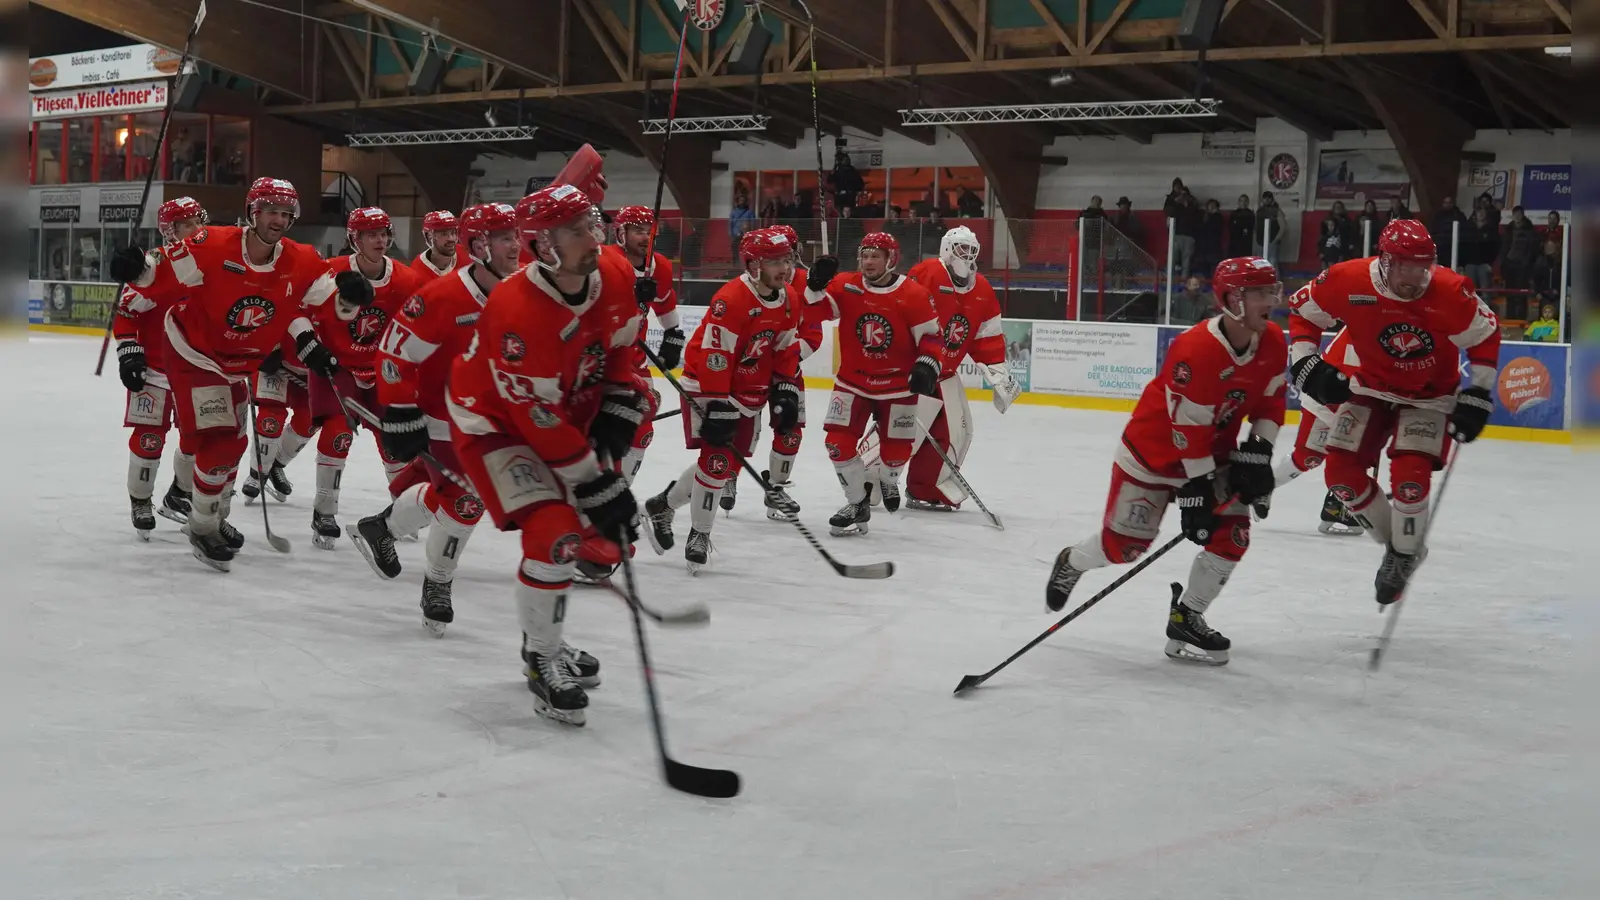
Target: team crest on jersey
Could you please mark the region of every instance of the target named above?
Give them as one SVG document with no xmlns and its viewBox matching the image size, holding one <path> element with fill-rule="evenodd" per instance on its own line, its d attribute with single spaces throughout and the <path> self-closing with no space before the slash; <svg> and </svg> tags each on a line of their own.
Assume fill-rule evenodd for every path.
<svg viewBox="0 0 1600 900">
<path fill-rule="evenodd" d="M 545 429 L 554 427 L 561 422 L 559 415 L 542 405 L 534 405 L 530 411 L 530 418 L 537 427 Z"/>
<path fill-rule="evenodd" d="M 710 454 L 707 460 L 707 468 L 711 476 L 715 478 L 722 478 L 726 476 L 731 466 L 727 455 L 719 452 Z"/>
<path fill-rule="evenodd" d="M 1430 355 L 1435 349 L 1434 337 L 1424 329 L 1412 324 L 1403 322 L 1389 325 L 1380 332 L 1378 342 L 1390 355 L 1398 359 L 1410 359 Z"/>
<path fill-rule="evenodd" d="M 1180 386 L 1187 385 L 1192 381 L 1192 369 L 1186 362 L 1179 362 L 1175 364 L 1173 372 L 1173 382 Z"/>
<path fill-rule="evenodd" d="M 728 360 L 726 356 L 720 353 L 711 353 L 706 358 L 706 366 L 710 371 L 717 372 L 721 372 L 726 370 L 728 366 Z"/>
<path fill-rule="evenodd" d="M 653 441 L 654 431 L 652 430 L 645 433 L 638 438 L 639 450 L 647 449 Z"/>
<path fill-rule="evenodd" d="M 281 422 L 276 416 L 266 415 L 259 418 L 259 431 L 262 436 L 270 438 L 279 436 L 281 433 Z"/>
<path fill-rule="evenodd" d="M 872 355 L 885 354 L 893 342 L 894 334 L 892 325 L 884 316 L 874 313 L 868 313 L 861 316 L 856 323 L 856 336 L 864 351 Z"/>
<path fill-rule="evenodd" d="M 1230 536 L 1233 543 L 1242 550 L 1248 549 L 1250 544 L 1249 531 L 1247 526 L 1243 524 L 1236 524 L 1231 527 Z"/>
<path fill-rule="evenodd" d="M 162 436 L 149 432 L 145 432 L 140 435 L 140 446 L 142 450 L 148 453 L 156 453 L 161 450 L 163 441 Z"/>
<path fill-rule="evenodd" d="M 584 349 L 578 363 L 577 373 L 574 382 L 574 388 L 580 390 L 597 384 L 604 375 L 605 349 L 600 343 L 596 342 L 589 345 Z"/>
<path fill-rule="evenodd" d="M 1219 428 L 1225 427 L 1230 424 L 1234 415 L 1242 406 L 1247 396 L 1247 392 L 1240 389 L 1228 391 L 1223 402 L 1218 407 L 1217 423 Z"/>
<path fill-rule="evenodd" d="M 353 442 L 353 438 L 350 432 L 344 432 L 337 435 L 334 439 L 332 445 L 335 452 L 342 454 L 347 454 L 351 449 Z"/>
<path fill-rule="evenodd" d="M 413 319 L 418 319 L 422 317 L 425 311 L 425 304 L 422 298 L 418 295 L 413 294 L 405 303 L 403 307 L 403 311 L 405 315 Z"/>
<path fill-rule="evenodd" d="M 226 320 L 230 329 L 235 333 L 247 334 L 267 325 L 274 318 L 275 308 L 269 301 L 259 296 L 251 295 L 240 298 L 231 306 L 226 315 Z"/>
<path fill-rule="evenodd" d="M 187 239 L 191 244 L 198 245 L 203 244 L 207 239 L 209 235 L 208 227 L 202 226 Z"/>
<path fill-rule="evenodd" d="M 502 337 L 501 348 L 501 354 L 503 359 L 508 362 L 517 362 L 523 359 L 526 353 L 526 344 L 516 333 L 508 332 Z"/>
<path fill-rule="evenodd" d="M 552 544 L 550 553 L 552 561 L 559 565 L 567 565 L 573 563 L 577 560 L 581 539 L 577 533 L 569 533 L 560 537 Z"/>
<path fill-rule="evenodd" d="M 352 341 L 359 346 L 369 345 L 375 342 L 387 324 L 388 317 L 384 311 L 376 307 L 369 306 L 363 308 L 349 323 L 349 330 Z"/>
<path fill-rule="evenodd" d="M 1184 450 L 1188 448 L 1188 439 L 1180 432 L 1175 430 L 1171 433 L 1174 446 L 1180 450 Z"/>
<path fill-rule="evenodd" d="M 800 444 L 801 439 L 799 434 L 794 432 L 785 432 L 778 435 L 778 441 L 781 447 L 792 452 L 797 451 Z"/>
<path fill-rule="evenodd" d="M 1413 481 L 1409 481 L 1396 486 L 1394 493 L 1394 499 L 1407 503 L 1418 503 L 1424 499 L 1425 491 L 1420 483 Z"/>
<path fill-rule="evenodd" d="M 481 500 L 473 494 L 465 494 L 455 500 L 454 509 L 458 519 L 464 522 L 473 522 L 481 516 L 485 510 Z"/>
<path fill-rule="evenodd" d="M 1330 488 L 1330 492 L 1344 504 L 1348 504 L 1352 502 L 1356 499 L 1356 492 L 1348 486 L 1344 485 L 1335 485 Z"/>
<path fill-rule="evenodd" d="M 727 310 L 726 302 L 720 298 L 713 301 L 710 310 L 711 317 L 721 317 L 725 315 Z"/>
<path fill-rule="evenodd" d="M 396 384 L 401 381 L 401 374 L 395 361 L 387 358 L 382 361 L 380 368 L 380 373 L 385 383 Z"/>
<path fill-rule="evenodd" d="M 1320 286 L 1326 282 L 1329 276 L 1329 270 L 1324 269 L 1314 280 L 1314 285 Z"/>
<path fill-rule="evenodd" d="M 748 343 L 739 364 L 741 369 L 753 369 L 766 354 L 773 344 L 777 333 L 771 329 L 766 329 L 756 333 Z"/>
<path fill-rule="evenodd" d="M 944 338 L 947 349 L 953 352 L 964 346 L 970 334 L 970 322 L 963 314 L 954 315 L 944 329 Z"/>
</svg>

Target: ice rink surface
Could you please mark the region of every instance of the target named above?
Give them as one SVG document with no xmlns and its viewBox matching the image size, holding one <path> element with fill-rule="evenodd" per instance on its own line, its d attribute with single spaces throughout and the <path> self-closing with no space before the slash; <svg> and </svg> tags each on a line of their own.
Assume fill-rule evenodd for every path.
<svg viewBox="0 0 1600 900">
<path fill-rule="evenodd" d="M 1463 455 L 1383 671 L 1368 673 L 1366 656 L 1383 621 L 1370 598 L 1380 550 L 1367 539 L 1318 536 L 1319 476 L 1286 487 L 1209 620 L 1235 641 L 1231 665 L 1214 669 L 1177 664 L 1162 656 L 1169 581 L 1186 578 L 1194 548 L 1185 544 L 967 698 L 950 696 L 961 674 L 986 671 L 1049 625 L 1042 590 L 1053 553 L 1097 528 L 1122 414 L 1019 406 L 1004 417 L 975 402 L 977 438 L 965 472 L 1008 530 L 992 530 L 977 512 L 876 514 L 867 538 L 823 540 L 843 560 L 897 562 L 893 580 L 861 583 L 834 576 L 789 526 L 766 521 L 751 481 L 731 517 L 717 518 L 711 569 L 691 579 L 678 550 L 657 558 L 644 543 L 637 563 L 645 600 L 664 606 L 694 595 L 713 607 L 707 628 L 650 631 L 670 742 L 679 760 L 740 771 L 745 793 L 728 802 L 678 795 L 659 780 L 627 610 L 613 595 L 579 587 L 568 608 L 568 638 L 604 663 L 583 730 L 535 718 L 520 670 L 511 584 L 519 550 L 514 536 L 482 528 L 467 549 L 455 583 L 456 624 L 438 641 L 419 624 L 421 543 L 400 544 L 406 575 L 380 582 L 346 541 L 333 553 L 310 547 L 313 447 L 290 470 L 296 494 L 269 512 L 294 553 L 278 556 L 263 543 L 259 507 L 235 502 L 233 520 L 250 541 L 227 576 L 203 567 L 168 520 L 143 544 L 128 525 L 123 397 L 112 360 L 104 379 L 91 377 L 97 340 L 40 336 L 0 351 L 4 421 L 26 441 L 11 476 L 4 535 L 13 601 L 26 601 L 6 649 L 24 727 L 4 760 L 17 784 L 4 896 L 19 898 L 226 898 L 232 900 L 807 898 L 846 900 L 1041 898 L 1302 900 L 1595 897 L 1574 868 L 1594 850 L 1584 827 L 1596 777 L 1578 767 L 1588 736 L 1575 716 L 1576 641 L 1593 634 L 1593 587 L 1578 588 L 1571 548 L 1593 518 L 1571 489 L 1594 465 L 1564 446 L 1482 441 Z M 795 495 L 816 532 L 843 501 L 815 425 L 802 446 Z M 388 502 L 371 438 L 359 433 L 340 509 L 345 528 Z M 675 419 L 659 432 L 640 479 L 640 496 L 662 488 L 689 460 Z M 1105 569 L 1084 578 L 1075 603 L 1116 577 Z M 156 498 L 171 479 L 170 444 Z"/>
</svg>

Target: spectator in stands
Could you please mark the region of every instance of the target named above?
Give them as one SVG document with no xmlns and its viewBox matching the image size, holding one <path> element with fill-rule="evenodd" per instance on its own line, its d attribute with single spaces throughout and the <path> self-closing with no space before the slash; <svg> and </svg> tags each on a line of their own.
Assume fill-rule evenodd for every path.
<svg viewBox="0 0 1600 900">
<path fill-rule="evenodd" d="M 1211 199 L 1206 202 L 1204 211 L 1201 218 L 1194 270 L 1203 274 L 1212 272 L 1220 261 L 1225 258 L 1226 225 L 1218 200 Z"/>
<path fill-rule="evenodd" d="M 960 217 L 967 218 L 982 218 L 985 212 L 983 199 L 969 187 L 964 187 L 957 199 L 957 212 Z"/>
<path fill-rule="evenodd" d="M 1259 255 L 1264 257 L 1276 267 L 1279 263 L 1282 238 L 1286 222 L 1286 217 L 1271 191 L 1264 191 L 1261 196 L 1261 204 L 1256 212 L 1256 225 L 1255 246 L 1264 249 Z"/>
<path fill-rule="evenodd" d="M 1560 323 L 1557 317 L 1557 307 L 1552 303 L 1547 303 L 1542 306 L 1539 318 L 1529 323 L 1524 332 L 1524 340 L 1534 342 L 1559 342 L 1561 338 L 1560 331 Z"/>
<path fill-rule="evenodd" d="M 1194 325 L 1208 317 L 1212 308 L 1211 298 L 1205 293 L 1205 281 L 1198 275 L 1190 275 L 1187 280 L 1183 291 L 1176 293 L 1171 300 L 1170 321 L 1166 324 L 1186 326 Z"/>
<path fill-rule="evenodd" d="M 1560 213 L 1555 211 L 1552 211 L 1547 214 L 1545 237 L 1548 240 L 1552 239 L 1556 240 L 1558 244 L 1563 244 L 1564 230 Z"/>
<path fill-rule="evenodd" d="M 865 183 L 860 173 L 853 165 L 847 153 L 841 150 L 836 153 L 835 166 L 829 178 L 834 194 L 835 205 L 841 217 L 849 217 L 857 202 L 858 196 L 865 187 Z"/>
<path fill-rule="evenodd" d="M 1519 205 L 1512 209 L 1512 221 L 1506 226 L 1501 262 L 1501 274 L 1507 288 L 1514 290 L 1525 290 L 1530 287 L 1533 267 L 1540 252 L 1541 242 L 1533 223 L 1527 218 L 1524 208 Z"/>
<path fill-rule="evenodd" d="M 1242 193 L 1238 199 L 1237 208 L 1229 215 L 1227 247 L 1227 259 L 1253 255 L 1253 242 L 1255 231 L 1255 215 L 1248 195 Z"/>
<path fill-rule="evenodd" d="M 1550 237 L 1547 232 L 1541 254 L 1534 263 L 1530 280 L 1532 289 L 1543 299 L 1548 300 L 1559 298 L 1562 286 L 1562 245 Z"/>
<path fill-rule="evenodd" d="M 1080 218 L 1102 218 L 1106 215 L 1103 206 L 1103 198 L 1099 195 L 1093 195 L 1090 200 L 1089 206 L 1080 212 Z"/>
<path fill-rule="evenodd" d="M 757 227 L 758 222 L 755 215 L 749 206 L 747 194 L 740 193 L 735 196 L 735 204 L 729 218 L 729 230 L 735 248 L 745 232 Z"/>
<path fill-rule="evenodd" d="M 926 219 L 921 225 L 921 257 L 937 256 L 944 234 L 948 231 L 948 227 L 944 221 L 942 212 L 935 206 L 930 208 Z"/>
<path fill-rule="evenodd" d="M 1398 197 L 1392 197 L 1389 202 L 1389 206 L 1384 215 L 1384 224 L 1397 220 L 1416 218 L 1402 199 Z"/>
<path fill-rule="evenodd" d="M 1344 260 L 1344 237 L 1337 221 L 1331 215 L 1322 220 L 1318 238 L 1318 254 L 1323 267 L 1327 268 Z"/>
<path fill-rule="evenodd" d="M 762 205 L 760 218 L 763 226 L 775 225 L 781 217 L 781 205 L 779 199 L 775 196 L 769 196 Z"/>
<path fill-rule="evenodd" d="M 1180 178 L 1174 178 L 1170 192 L 1163 200 L 1163 211 L 1167 218 L 1175 218 L 1177 209 L 1182 197 L 1191 193 Z"/>
<path fill-rule="evenodd" d="M 1125 196 L 1121 196 L 1117 202 L 1117 211 L 1109 217 L 1110 225 L 1125 236 L 1137 246 L 1144 248 L 1144 228 L 1133 212 L 1131 200 Z"/>
<path fill-rule="evenodd" d="M 1386 220 L 1378 210 L 1374 200 L 1365 200 L 1362 213 L 1357 217 L 1355 225 L 1355 240 L 1357 257 L 1376 255 L 1376 244 Z"/>
<path fill-rule="evenodd" d="M 1341 238 L 1341 255 L 1344 260 L 1355 258 L 1359 247 L 1359 240 L 1356 233 L 1356 226 L 1351 219 L 1343 202 L 1335 201 L 1330 209 L 1329 217 L 1335 221 Z"/>
<path fill-rule="evenodd" d="M 1477 289 L 1486 290 L 1492 286 L 1493 266 L 1500 254 L 1500 229 L 1493 219 L 1494 212 L 1491 206 L 1480 205 L 1474 211 L 1473 216 L 1462 230 L 1459 260 L 1461 273 L 1471 280 Z"/>
<path fill-rule="evenodd" d="M 1187 277 L 1193 270 L 1202 216 L 1193 196 L 1184 188 L 1174 201 L 1169 202 L 1164 211 L 1173 222 L 1173 258 L 1175 267 L 1171 276 L 1175 279 Z"/>
<path fill-rule="evenodd" d="M 1464 233 L 1468 219 L 1456 204 L 1454 197 L 1446 195 L 1441 201 L 1440 208 L 1435 212 L 1429 227 L 1429 232 L 1438 248 L 1441 261 L 1447 263 L 1452 259 L 1450 251 L 1455 226 L 1459 223 Z"/>
<path fill-rule="evenodd" d="M 1490 217 L 1496 226 L 1503 224 L 1503 206 L 1498 204 L 1490 192 L 1486 191 L 1475 198 L 1474 208 L 1484 208 L 1489 210 Z"/>
</svg>

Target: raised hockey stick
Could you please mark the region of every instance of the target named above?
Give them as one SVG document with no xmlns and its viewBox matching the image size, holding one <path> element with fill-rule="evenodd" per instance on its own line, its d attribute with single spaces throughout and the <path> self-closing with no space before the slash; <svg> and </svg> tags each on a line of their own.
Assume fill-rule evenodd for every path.
<svg viewBox="0 0 1600 900">
<path fill-rule="evenodd" d="M 157 148 L 162 148 L 174 108 L 179 80 L 185 78 L 184 71 L 188 64 L 194 41 L 206 15 L 206 0 L 201 0 L 190 28 L 180 58 L 176 75 L 168 87 L 167 100 L 158 132 Z M 98 377 L 102 375 L 105 361 L 108 353 L 117 311 L 126 283 L 119 283 L 113 304 L 106 322 L 102 344 L 94 374 Z M 129 221 L 129 247 L 138 245 L 135 236 L 143 218 L 152 187 L 157 166 L 152 165 L 147 172 L 139 202 L 137 215 Z"/>
<path fill-rule="evenodd" d="M 826 550 L 813 533 L 794 515 L 787 520 L 798 530 L 817 553 L 841 576 L 856 579 L 885 579 L 894 575 L 894 564 L 888 561 L 864 564 L 853 564 L 841 563 Z M 662 367 L 658 354 L 647 345 L 640 342 L 641 347 L 647 356 L 682 398 L 700 410 L 700 408 L 684 389 L 674 374 Z M 727 448 L 743 470 L 760 483 L 764 491 L 769 493 L 775 490 L 770 482 L 751 464 L 746 456 L 733 448 Z"/>
<path fill-rule="evenodd" d="M 817 187 L 817 216 L 821 229 L 822 255 L 829 255 L 829 240 L 824 189 L 826 178 L 821 135 L 818 87 L 818 70 L 816 60 L 816 30 L 814 18 L 805 0 L 796 0 L 807 20 L 809 32 L 808 37 L 809 70 L 813 117 L 813 128 L 817 165 L 818 182 Z"/>
<path fill-rule="evenodd" d="M 729 798 L 739 795 L 742 781 L 736 772 L 692 766 L 673 759 L 668 752 L 660 708 L 655 685 L 653 669 L 649 655 L 631 559 L 624 555 L 622 562 L 628 604 L 632 617 L 635 635 L 659 758 L 667 784 L 677 790 L 698 796 L 710 798 Z"/>
<path fill-rule="evenodd" d="M 690 23 L 687 14 L 679 27 L 680 35 L 674 67 L 673 85 L 666 122 L 663 134 L 659 169 L 652 212 L 652 220 L 645 260 L 653 265 L 656 240 L 658 235 L 661 211 L 664 197 L 668 155 L 679 94 L 687 32 Z"/>
<path fill-rule="evenodd" d="M 1378 670 L 1390 643 L 1400 616 L 1401 608 L 1421 563 L 1418 563 L 1417 569 L 1413 570 L 1389 611 L 1383 631 L 1371 652 L 1369 660 L 1369 671 Z M 1462 446 L 1458 445 L 1453 450 L 1440 483 L 1439 491 L 1433 502 L 1430 516 L 1422 531 L 1420 545 L 1425 551 L 1428 546 L 1427 540 L 1436 519 Z"/>
<path fill-rule="evenodd" d="M 292 547 L 288 539 L 275 535 L 271 529 L 268 505 L 264 500 L 261 504 L 264 528 L 267 542 L 272 549 L 280 553 L 291 553 Z M 257 407 L 253 387 L 249 399 L 251 424 L 251 453 L 254 464 L 259 471 L 263 461 L 261 457 L 260 438 L 256 425 L 257 417 Z M 265 480 L 266 474 L 260 475 Z"/>
<path fill-rule="evenodd" d="M 682 411 L 681 408 L 675 409 L 656 415 L 652 421 L 659 421 L 675 417 L 681 414 Z"/>
<path fill-rule="evenodd" d="M 971 498 L 997 529 L 1004 531 L 1004 526 L 1000 519 L 993 513 L 987 507 L 965 479 L 954 461 L 939 443 L 918 420 L 917 427 L 925 434 L 926 443 L 932 446 L 936 453 L 950 470 L 952 476 L 965 493 Z"/>
</svg>

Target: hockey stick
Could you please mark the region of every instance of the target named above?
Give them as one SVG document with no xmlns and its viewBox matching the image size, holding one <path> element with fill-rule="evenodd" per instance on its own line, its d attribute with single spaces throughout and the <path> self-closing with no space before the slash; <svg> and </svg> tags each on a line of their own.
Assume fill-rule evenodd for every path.
<svg viewBox="0 0 1600 900">
<path fill-rule="evenodd" d="M 275 535 L 271 528 L 267 502 L 261 502 L 264 528 L 268 544 L 275 551 L 286 554 L 291 552 L 292 547 L 288 539 Z M 260 437 L 256 427 L 257 415 L 257 407 L 253 388 L 249 398 L 251 422 L 251 437 L 252 455 L 255 465 L 259 471 L 263 461 L 261 456 Z M 265 479 L 264 473 L 261 477 Z"/>
<path fill-rule="evenodd" d="M 709 798 L 730 798 L 738 795 L 741 788 L 740 776 L 734 771 L 696 767 L 676 761 L 669 755 L 664 734 L 664 728 L 655 685 L 653 669 L 648 651 L 631 559 L 624 555 L 622 565 L 626 587 L 626 595 L 633 622 L 635 635 L 659 758 L 662 764 L 664 777 L 668 785 L 682 792 Z"/>
<path fill-rule="evenodd" d="M 1369 662 L 1369 671 L 1378 671 L 1399 620 L 1402 604 L 1417 572 L 1414 568 L 1389 612 L 1383 631 L 1370 655 Z M 1433 502 L 1430 516 L 1422 531 L 1420 545 L 1425 551 L 1428 546 L 1427 539 L 1437 518 L 1438 511 L 1443 499 L 1461 449 L 1459 445 L 1454 448 L 1441 481 L 1438 493 Z"/>
<path fill-rule="evenodd" d="M 201 0 L 188 33 L 173 81 L 168 86 L 167 100 L 158 133 L 157 148 L 162 148 L 174 108 L 178 84 L 189 61 L 194 41 L 206 15 L 206 0 Z M 105 327 L 102 344 L 94 374 L 98 377 L 102 375 L 105 361 L 108 353 L 117 311 L 127 283 L 119 283 Z M 136 232 L 143 219 L 157 167 L 151 164 L 146 175 L 138 207 L 138 214 L 129 221 L 129 247 L 137 246 Z"/>
<path fill-rule="evenodd" d="M 659 421 L 677 416 L 681 414 L 682 410 L 680 408 L 661 413 L 655 416 L 652 421 Z"/>
<path fill-rule="evenodd" d="M 686 13 L 684 20 L 680 24 L 680 35 L 674 67 L 673 87 L 662 142 L 660 162 L 653 206 L 651 228 L 645 258 L 653 266 L 656 240 L 659 232 L 660 215 L 664 197 L 668 152 L 676 114 L 687 33 L 690 24 Z"/>
<path fill-rule="evenodd" d="M 1000 519 L 990 511 L 962 475 L 959 468 L 949 455 L 918 419 L 916 424 L 925 436 L 927 444 L 931 445 L 939 457 L 950 470 L 952 476 L 958 484 L 975 503 L 997 529 L 1004 531 L 1004 526 Z"/>
<path fill-rule="evenodd" d="M 818 183 L 817 188 L 817 217 L 820 224 L 823 255 L 829 255 L 829 241 L 824 188 L 826 181 L 824 160 L 822 148 L 818 88 L 818 71 L 815 52 L 816 44 L 816 30 L 814 18 L 805 0 L 796 0 L 808 22 L 808 44 L 810 84 L 813 114 L 813 124 L 814 140 L 817 162 Z"/>
<path fill-rule="evenodd" d="M 863 564 L 849 564 L 839 562 L 824 548 L 814 535 L 795 515 L 787 519 L 798 530 L 817 553 L 842 577 L 857 579 L 885 579 L 891 577 L 895 571 L 893 562 L 882 562 Z M 703 412 L 682 386 L 675 375 L 662 367 L 658 354 L 642 342 L 641 347 L 647 356 L 682 398 L 698 411 Z M 751 464 L 746 456 L 733 448 L 727 448 L 743 470 L 760 483 L 764 491 L 770 494 L 775 490 L 769 481 Z"/>
</svg>

